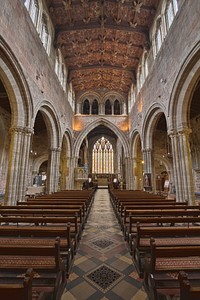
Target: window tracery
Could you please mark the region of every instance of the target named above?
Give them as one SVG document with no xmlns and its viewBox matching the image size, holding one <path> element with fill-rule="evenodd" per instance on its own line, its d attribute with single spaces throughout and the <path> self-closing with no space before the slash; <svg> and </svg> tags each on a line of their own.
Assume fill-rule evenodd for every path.
<svg viewBox="0 0 200 300">
<path fill-rule="evenodd" d="M 101 174 L 112 174 L 114 173 L 113 150 L 112 144 L 107 139 L 102 136 L 94 145 L 92 152 L 92 173 Z"/>
</svg>

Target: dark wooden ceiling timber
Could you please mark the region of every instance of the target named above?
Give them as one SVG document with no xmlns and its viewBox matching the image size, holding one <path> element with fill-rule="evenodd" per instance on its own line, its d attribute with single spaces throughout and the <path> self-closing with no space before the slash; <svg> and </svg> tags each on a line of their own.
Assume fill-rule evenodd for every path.
<svg viewBox="0 0 200 300">
<path fill-rule="evenodd" d="M 135 84 L 137 68 L 144 49 L 150 48 L 149 33 L 160 0 L 61 0 L 45 0 L 55 29 L 54 45 L 61 49 L 68 71 L 68 82 L 72 82 L 75 92 L 85 92 L 88 90 L 98 91 L 99 90 L 121 92 L 119 93 L 128 94 L 131 84 Z"/>
</svg>

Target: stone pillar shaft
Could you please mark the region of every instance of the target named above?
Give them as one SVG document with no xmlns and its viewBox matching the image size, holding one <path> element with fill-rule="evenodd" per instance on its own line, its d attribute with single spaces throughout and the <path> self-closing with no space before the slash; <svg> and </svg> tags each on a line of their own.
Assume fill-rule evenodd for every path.
<svg viewBox="0 0 200 300">
<path fill-rule="evenodd" d="M 5 197 L 5 203 L 8 205 L 15 205 L 17 201 L 21 201 L 24 199 L 27 179 L 28 165 L 29 161 L 30 141 L 31 134 L 33 131 L 31 128 L 15 127 L 11 129 L 11 140 L 9 156 L 8 171 L 6 188 Z"/>
<path fill-rule="evenodd" d="M 176 194 L 177 201 L 187 201 L 190 203 L 188 204 L 193 204 L 194 200 L 194 187 L 192 173 L 192 165 L 190 152 L 189 139 L 189 135 L 191 131 L 189 128 L 185 128 L 187 129 L 182 129 L 177 132 L 170 135 L 172 142 L 173 159 L 174 175 Z"/>
<path fill-rule="evenodd" d="M 60 155 L 60 148 L 52 148 L 50 149 L 49 158 L 48 175 L 47 189 L 47 193 L 52 193 L 57 191 L 58 187 L 59 173 Z"/>
</svg>

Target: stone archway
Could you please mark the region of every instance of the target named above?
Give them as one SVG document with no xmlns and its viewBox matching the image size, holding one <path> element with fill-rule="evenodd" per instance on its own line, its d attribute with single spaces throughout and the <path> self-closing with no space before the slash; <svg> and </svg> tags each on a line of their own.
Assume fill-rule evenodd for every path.
<svg viewBox="0 0 200 300">
<path fill-rule="evenodd" d="M 143 180 L 144 164 L 142 150 L 142 145 L 140 136 L 139 132 L 135 131 L 131 139 L 131 149 L 133 165 L 133 176 L 134 180 L 133 183 L 132 188 L 139 190 L 142 190 L 143 188 Z"/>
<path fill-rule="evenodd" d="M 126 188 L 129 189 L 131 185 L 132 180 L 131 167 L 130 168 L 131 161 L 130 157 L 129 144 L 127 138 L 123 132 L 116 126 L 105 118 L 99 118 L 98 120 L 93 122 L 83 130 L 81 131 L 77 137 L 76 141 L 74 145 L 75 159 L 75 167 L 77 167 L 78 163 L 79 153 L 81 146 L 84 140 L 92 130 L 99 126 L 104 126 L 110 130 L 114 133 L 115 133 L 118 138 L 119 141 L 122 146 L 123 152 L 123 157 L 125 169 L 124 174 L 126 184 Z"/>
<path fill-rule="evenodd" d="M 181 69 L 177 77 L 172 91 L 168 113 L 169 117 L 169 132 L 171 136 L 173 157 L 175 157 L 174 172 L 174 176 L 176 192 L 176 197 L 178 201 L 187 201 L 192 205 L 194 202 L 194 180 L 191 155 L 191 148 L 190 141 L 192 136 L 191 133 L 191 105 L 194 94 L 195 91 L 200 79 L 200 62 L 199 58 L 200 54 L 200 43 L 198 43 L 191 52 L 183 64 Z"/>
<path fill-rule="evenodd" d="M 34 165 L 34 160 L 44 156 L 48 157 L 47 177 L 46 184 L 46 192 L 51 193 L 57 191 L 58 187 L 59 175 L 60 155 L 61 149 L 61 131 L 60 124 L 58 119 L 58 115 L 55 109 L 51 104 L 44 100 L 37 109 L 35 113 L 34 123 L 33 125 L 34 129 L 34 133 L 32 137 L 32 147 L 34 148 L 34 152 L 36 152 L 36 156 L 32 157 Z"/>
<path fill-rule="evenodd" d="M 66 131 L 63 137 L 62 145 L 61 149 L 60 162 L 60 175 L 59 186 L 60 190 L 71 189 L 75 186 L 71 183 L 74 181 L 74 173 L 72 170 L 73 153 L 72 148 L 72 138 L 70 133 Z"/>
<path fill-rule="evenodd" d="M 167 129 L 168 127 L 167 120 L 165 112 L 165 107 L 164 107 L 160 104 L 153 104 L 149 109 L 149 110 L 144 121 L 142 131 L 142 146 L 144 165 L 144 173 L 152 174 L 150 175 L 152 184 L 151 188 L 155 193 L 156 191 L 156 187 L 155 168 L 154 164 L 155 146 L 156 137 L 155 136 L 155 131 L 159 129 L 158 128 L 159 121 L 162 117 L 164 121 L 165 119 L 165 128 L 161 130 L 163 131 L 161 142 L 162 142 L 166 141 L 167 137 Z M 158 151 L 160 150 L 158 149 L 163 147 L 163 145 L 158 146 L 157 152 Z M 160 156 L 162 157 L 161 153 Z"/>
<path fill-rule="evenodd" d="M 4 173 L 4 182 L 7 184 L 4 187 L 5 193 L 4 198 L 6 204 L 15 204 L 17 200 L 24 200 L 27 180 L 28 164 L 28 160 L 30 144 L 30 140 L 32 131 L 31 125 L 31 120 L 33 113 L 33 107 L 27 82 L 19 64 L 13 53 L 1 37 L 0 39 L 0 81 L 6 94 L 7 102 L 9 105 L 9 109 L 7 109 L 7 115 L 10 120 L 9 125 L 7 122 L 6 146 L 6 152 L 4 151 L 2 162 L 4 163 L 7 159 L 7 169 Z"/>
</svg>

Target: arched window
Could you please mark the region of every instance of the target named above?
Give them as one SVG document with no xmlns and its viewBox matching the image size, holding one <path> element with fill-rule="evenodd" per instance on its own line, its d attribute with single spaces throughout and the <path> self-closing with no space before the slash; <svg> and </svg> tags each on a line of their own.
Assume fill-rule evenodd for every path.
<svg viewBox="0 0 200 300">
<path fill-rule="evenodd" d="M 40 33 L 42 43 L 46 51 L 47 50 L 48 50 L 49 34 L 47 22 L 47 18 L 45 14 L 43 12 L 42 16 L 41 29 L 41 35 Z"/>
<path fill-rule="evenodd" d="M 158 51 L 159 51 L 162 44 L 162 38 L 161 23 L 161 17 L 157 22 L 157 26 L 155 38 L 156 46 L 156 53 L 158 53 Z"/>
<path fill-rule="evenodd" d="M 178 10 L 177 0 L 168 0 L 168 2 L 166 8 L 166 17 L 167 29 L 169 29 L 171 25 Z"/>
<path fill-rule="evenodd" d="M 31 0 L 25 0 L 24 3 L 24 4 L 28 11 L 29 11 L 31 2 Z"/>
<path fill-rule="evenodd" d="M 114 165 L 113 161 L 114 161 L 113 153 L 113 149 L 112 145 L 108 140 L 103 137 L 97 141 L 94 145 L 92 153 L 92 173 L 101 174 L 113 174 L 114 172 Z"/>
<path fill-rule="evenodd" d="M 121 113 L 120 104 L 118 100 L 115 100 L 114 105 L 114 115 L 120 115 Z"/>
<path fill-rule="evenodd" d="M 32 20 L 35 26 L 37 25 L 38 18 L 39 12 L 39 5 L 37 0 L 31 0 L 29 6 L 29 13 Z"/>
<path fill-rule="evenodd" d="M 107 101 L 106 99 L 105 106 L 105 115 L 109 115 L 112 114 L 112 108 L 109 98 Z"/>
<path fill-rule="evenodd" d="M 172 23 L 174 18 L 173 11 L 172 3 L 171 1 L 169 2 L 168 3 L 166 11 L 167 25 L 168 29 L 169 29 Z"/>
<path fill-rule="evenodd" d="M 59 53 L 57 49 L 55 57 L 55 72 L 59 78 L 59 67 L 60 63 L 59 58 Z"/>
<path fill-rule="evenodd" d="M 93 115 L 97 114 L 98 116 L 98 101 L 95 99 L 92 104 L 92 114 L 95 114 Z"/>
<path fill-rule="evenodd" d="M 90 114 L 90 105 L 88 100 L 86 99 L 83 104 L 83 114 Z"/>
</svg>

